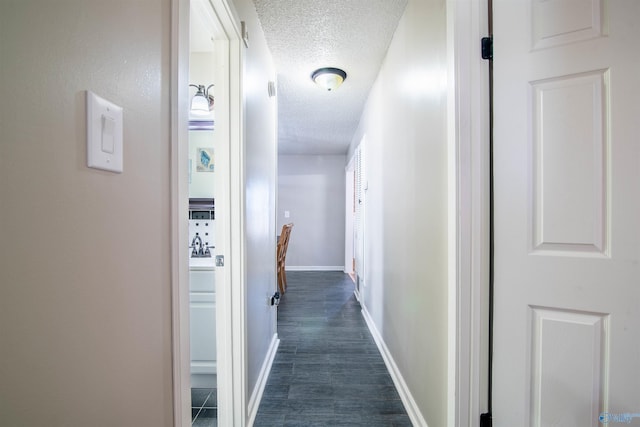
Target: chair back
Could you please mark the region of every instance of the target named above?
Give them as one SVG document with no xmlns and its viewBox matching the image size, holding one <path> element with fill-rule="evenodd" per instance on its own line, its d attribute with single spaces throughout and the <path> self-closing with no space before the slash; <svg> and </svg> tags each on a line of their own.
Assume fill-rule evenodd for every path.
<svg viewBox="0 0 640 427">
<path fill-rule="evenodd" d="M 278 287 L 281 294 L 283 294 L 286 290 L 287 285 L 286 280 L 285 266 L 287 249 L 290 236 L 293 225 L 293 223 L 283 225 L 282 230 L 277 243 L 276 263 L 277 269 L 277 273 Z"/>
</svg>

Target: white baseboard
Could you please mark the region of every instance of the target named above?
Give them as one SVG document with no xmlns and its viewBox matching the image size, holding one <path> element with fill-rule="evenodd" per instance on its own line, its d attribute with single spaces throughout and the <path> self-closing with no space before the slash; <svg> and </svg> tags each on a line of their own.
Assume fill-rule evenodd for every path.
<svg viewBox="0 0 640 427">
<path fill-rule="evenodd" d="M 274 334 L 260 372 L 258 378 L 258 380 L 249 400 L 248 405 L 248 416 L 249 420 L 247 424 L 249 427 L 253 426 L 264 391 L 267 381 L 280 341 L 277 334 Z"/>
<path fill-rule="evenodd" d="M 419 409 L 406 383 L 390 352 L 375 325 L 365 306 L 362 305 L 362 314 L 382 356 L 385 363 L 403 403 L 410 419 L 414 426 L 428 427 L 427 423 Z"/>
<path fill-rule="evenodd" d="M 344 266 L 286 266 L 285 269 L 287 271 L 339 271 L 344 272 Z"/>
</svg>

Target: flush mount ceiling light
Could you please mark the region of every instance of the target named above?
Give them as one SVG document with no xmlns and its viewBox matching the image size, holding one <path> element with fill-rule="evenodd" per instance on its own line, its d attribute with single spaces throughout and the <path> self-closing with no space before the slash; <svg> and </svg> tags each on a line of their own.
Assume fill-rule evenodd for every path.
<svg viewBox="0 0 640 427">
<path fill-rule="evenodd" d="M 205 88 L 205 85 L 197 85 L 191 84 L 188 86 L 197 87 L 197 92 L 194 96 L 191 101 L 191 105 L 190 110 L 192 114 L 199 115 L 207 115 L 213 110 L 214 102 L 214 97 L 209 94 L 209 89 L 215 85 L 212 84 Z"/>
<path fill-rule="evenodd" d="M 327 67 L 325 68 L 321 68 L 314 71 L 311 76 L 312 80 L 319 86 L 324 89 L 328 91 L 332 91 L 336 89 L 343 83 L 347 76 L 346 72 L 340 69 L 336 68 Z"/>
</svg>

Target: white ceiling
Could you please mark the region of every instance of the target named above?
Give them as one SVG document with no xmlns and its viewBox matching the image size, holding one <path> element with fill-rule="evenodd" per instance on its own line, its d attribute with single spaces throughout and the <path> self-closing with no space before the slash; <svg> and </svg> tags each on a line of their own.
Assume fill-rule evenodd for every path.
<svg viewBox="0 0 640 427">
<path fill-rule="evenodd" d="M 253 0 L 278 72 L 278 86 L 279 154 L 345 154 L 357 128 L 364 104 L 377 74 L 399 20 L 406 6 L 407 0 Z M 343 85 L 335 91 L 325 92 L 313 83 L 310 76 L 314 70 L 322 67 L 335 67 L 343 69 L 348 75 Z"/>
</svg>

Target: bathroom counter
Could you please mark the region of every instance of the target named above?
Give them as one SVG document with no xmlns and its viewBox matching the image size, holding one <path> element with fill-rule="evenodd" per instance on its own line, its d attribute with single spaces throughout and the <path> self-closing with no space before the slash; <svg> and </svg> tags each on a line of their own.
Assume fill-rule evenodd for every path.
<svg viewBox="0 0 640 427">
<path fill-rule="evenodd" d="M 215 262 L 213 258 L 189 258 L 189 269 L 193 271 L 204 270 L 215 270 Z"/>
</svg>

